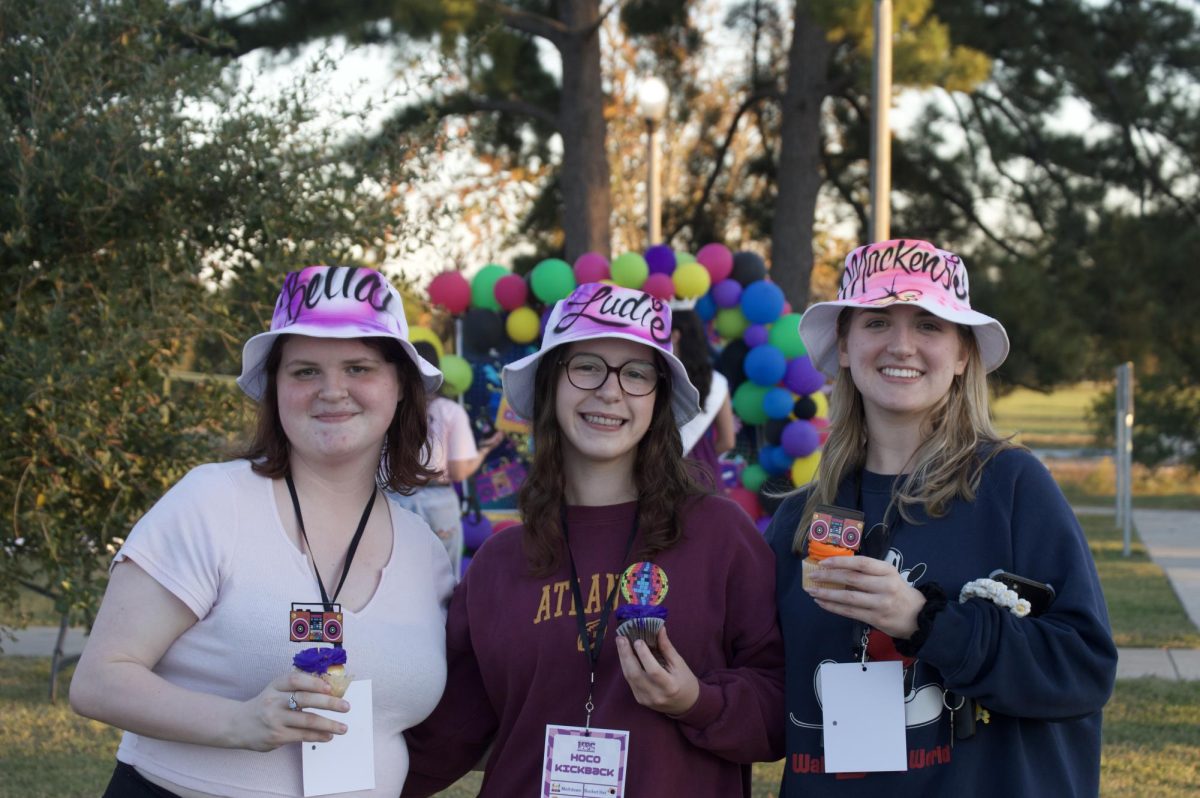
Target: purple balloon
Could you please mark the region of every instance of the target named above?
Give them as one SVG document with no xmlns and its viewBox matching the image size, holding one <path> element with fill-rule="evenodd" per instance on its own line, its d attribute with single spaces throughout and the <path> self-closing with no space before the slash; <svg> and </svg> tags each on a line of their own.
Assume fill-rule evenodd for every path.
<svg viewBox="0 0 1200 798">
<path fill-rule="evenodd" d="M 781 438 L 781 445 L 785 452 L 794 458 L 806 457 L 814 452 L 819 445 L 819 432 L 810 422 L 802 420 L 790 422 L 784 429 Z"/>
<path fill-rule="evenodd" d="M 752 349 L 768 342 L 769 338 L 769 331 L 766 326 L 759 324 L 751 324 L 743 334 L 743 341 Z"/>
<path fill-rule="evenodd" d="M 644 255 L 650 274 L 660 273 L 668 275 L 672 274 L 676 266 L 676 257 L 672 248 L 664 244 L 660 244 L 651 247 L 645 251 Z"/>
<path fill-rule="evenodd" d="M 469 550 L 474 551 L 485 542 L 492 532 L 492 525 L 487 516 L 481 513 L 476 515 L 469 513 L 462 518 L 464 546 Z"/>
<path fill-rule="evenodd" d="M 760 533 L 765 534 L 769 526 L 772 519 L 771 516 L 765 516 L 756 520 L 755 524 Z"/>
<path fill-rule="evenodd" d="M 716 284 L 711 290 L 712 296 L 718 307 L 723 308 L 730 308 L 738 305 L 743 289 L 740 283 L 731 279 L 726 279 Z"/>
<path fill-rule="evenodd" d="M 785 385 L 794 393 L 803 396 L 810 394 L 824 386 L 825 377 L 812 363 L 810 358 L 805 354 L 789 360 L 783 380 Z"/>
</svg>

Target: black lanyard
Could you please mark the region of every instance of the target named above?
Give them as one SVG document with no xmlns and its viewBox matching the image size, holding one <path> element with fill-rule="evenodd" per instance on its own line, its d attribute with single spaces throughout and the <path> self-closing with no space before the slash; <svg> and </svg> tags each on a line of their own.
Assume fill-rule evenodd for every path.
<svg viewBox="0 0 1200 798">
<path fill-rule="evenodd" d="M 860 553 L 882 560 L 886 558 L 894 532 L 902 526 L 903 518 L 899 511 L 895 495 L 894 481 L 889 502 L 885 509 L 883 520 L 871 526 L 864 534 Z M 865 668 L 867 647 L 869 642 L 870 627 L 866 624 L 856 622 L 854 632 L 856 656 L 863 662 Z M 855 473 L 855 509 L 863 513 L 864 525 L 866 520 L 866 511 L 863 493 L 863 470 L 860 466 Z M 889 524 L 889 519 L 893 514 L 895 509 L 894 527 Z"/>
<path fill-rule="evenodd" d="M 609 616 L 613 607 L 620 579 L 615 580 L 606 598 L 602 608 L 594 642 L 590 640 L 584 618 L 584 604 L 577 571 L 569 541 L 566 509 L 564 505 L 560 518 L 570 569 L 572 594 L 576 609 L 576 617 L 580 643 L 589 662 L 589 679 L 588 696 L 585 705 L 586 715 L 585 730 L 590 729 L 590 719 L 595 707 L 592 699 L 596 672 Z M 623 566 L 630 554 L 638 529 L 638 507 L 635 506 L 633 523 L 621 562 Z"/>
<path fill-rule="evenodd" d="M 334 611 L 334 604 L 346 579 L 372 510 L 377 491 L 374 486 L 348 549 L 340 579 L 332 596 L 328 595 L 312 552 L 312 548 L 306 534 L 297 492 L 290 472 L 285 479 L 291 497 L 298 526 L 305 543 L 317 580 L 324 609 L 328 612 Z"/>
</svg>

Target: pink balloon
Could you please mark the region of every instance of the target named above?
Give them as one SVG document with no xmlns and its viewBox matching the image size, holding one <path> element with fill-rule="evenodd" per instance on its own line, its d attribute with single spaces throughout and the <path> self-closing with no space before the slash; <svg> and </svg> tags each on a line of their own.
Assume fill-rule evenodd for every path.
<svg viewBox="0 0 1200 798">
<path fill-rule="evenodd" d="M 696 255 L 696 259 L 709 271 L 713 285 L 729 277 L 733 269 L 733 253 L 725 246 L 718 243 L 710 243 L 701 248 Z"/>
<path fill-rule="evenodd" d="M 729 498 L 739 504 L 752 520 L 758 518 L 763 515 L 757 495 L 744 487 L 739 486 L 730 489 L 728 493 Z"/>
<path fill-rule="evenodd" d="M 573 269 L 577 285 L 589 282 L 598 282 L 602 280 L 609 279 L 611 275 L 609 262 L 604 256 L 594 252 L 587 252 L 577 258 L 574 264 Z"/>
<path fill-rule="evenodd" d="M 670 275 L 663 273 L 654 273 L 649 275 L 640 290 L 657 298 L 668 301 L 674 297 L 675 293 L 674 283 Z"/>
<path fill-rule="evenodd" d="M 462 313 L 469 307 L 471 299 L 470 285 L 460 271 L 450 271 L 435 276 L 429 286 L 429 298 L 435 304 L 443 307 L 450 313 L 456 315 Z"/>
<path fill-rule="evenodd" d="M 528 294 L 528 287 L 524 279 L 520 275 L 510 274 L 500 278 L 494 285 L 494 297 L 503 309 L 510 311 L 520 307 L 525 304 Z"/>
</svg>

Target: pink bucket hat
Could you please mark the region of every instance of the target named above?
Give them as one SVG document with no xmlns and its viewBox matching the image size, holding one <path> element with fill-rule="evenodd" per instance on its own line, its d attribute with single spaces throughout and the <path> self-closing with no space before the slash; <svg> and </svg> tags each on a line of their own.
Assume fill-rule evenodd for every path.
<svg viewBox="0 0 1200 798">
<path fill-rule="evenodd" d="M 400 295 L 384 275 L 370 268 L 327 266 L 311 266 L 287 275 L 275 307 L 269 331 L 255 335 L 244 344 L 242 372 L 236 383 L 254 400 L 261 399 L 267 380 L 264 365 L 276 338 L 285 334 L 341 339 L 380 337 L 396 339 L 419 369 L 424 387 L 431 393 L 442 384 L 442 374 L 437 368 L 419 356 L 408 339 L 408 328 Z"/>
<path fill-rule="evenodd" d="M 672 353 L 671 334 L 671 311 L 666 302 L 638 290 L 598 283 L 586 283 L 579 286 L 566 298 L 556 303 L 548 319 L 539 351 L 505 366 L 502 373 L 504 396 L 514 411 L 523 418 L 532 419 L 534 412 L 534 384 L 538 363 L 543 356 L 558 347 L 577 341 L 605 338 L 623 339 L 650 346 L 660 353 L 669 366 L 672 390 L 671 405 L 677 425 L 681 426 L 699 413 L 699 393 L 691 382 L 681 361 Z"/>
<path fill-rule="evenodd" d="M 837 346 L 837 319 L 843 308 L 880 308 L 898 304 L 915 305 L 945 320 L 970 327 L 975 335 L 985 372 L 990 372 L 1002 364 L 1009 350 L 1009 340 L 1003 327 L 996 319 L 971 309 L 968 277 L 965 265 L 959 256 L 919 240 L 890 240 L 859 247 L 847 255 L 836 300 L 814 304 L 805 311 L 800 323 L 800 334 L 813 364 L 829 377 L 835 376 L 839 368 Z"/>
</svg>

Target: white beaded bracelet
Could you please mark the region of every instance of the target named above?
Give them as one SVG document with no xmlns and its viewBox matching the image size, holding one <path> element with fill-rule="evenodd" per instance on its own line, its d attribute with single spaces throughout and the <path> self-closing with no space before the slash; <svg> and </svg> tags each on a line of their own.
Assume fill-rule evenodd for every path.
<svg viewBox="0 0 1200 798">
<path fill-rule="evenodd" d="M 989 600 L 1002 608 L 1006 608 L 1017 617 L 1025 617 L 1031 612 L 1031 605 L 1029 601 L 1019 597 L 1017 593 L 998 581 L 987 578 L 980 578 L 966 583 L 962 588 L 959 598 L 960 603 L 964 603 L 971 598 L 981 598 Z"/>
</svg>

